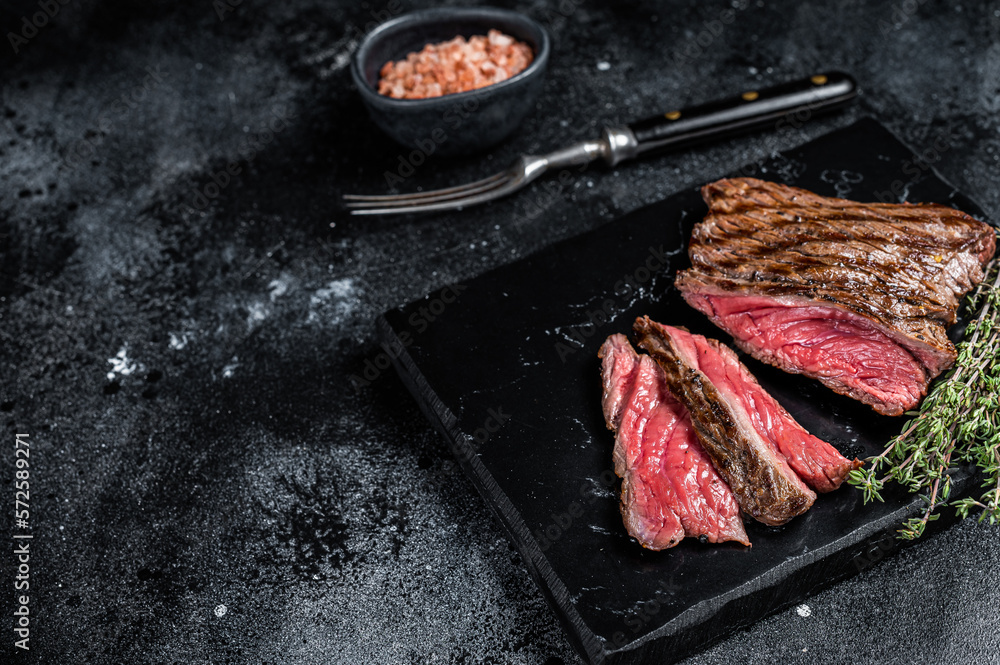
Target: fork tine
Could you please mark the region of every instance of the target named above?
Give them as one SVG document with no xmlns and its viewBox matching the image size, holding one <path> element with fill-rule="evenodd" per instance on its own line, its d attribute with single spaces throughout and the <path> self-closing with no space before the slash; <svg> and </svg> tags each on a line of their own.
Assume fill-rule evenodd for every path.
<svg viewBox="0 0 1000 665">
<path fill-rule="evenodd" d="M 346 201 L 364 203 L 392 204 L 396 202 L 410 201 L 429 198 L 448 197 L 467 194 L 471 191 L 486 187 L 499 180 L 509 176 L 508 172 L 504 171 L 475 182 L 453 187 L 427 191 L 392 195 L 363 195 L 345 194 L 342 198 Z M 355 203 L 349 203 L 347 207 L 354 207 Z"/>
<path fill-rule="evenodd" d="M 519 189 L 528 183 L 525 178 L 512 178 L 491 189 L 463 196 L 437 200 L 424 201 L 407 205 L 393 205 L 388 207 L 376 208 L 371 207 L 361 208 L 356 207 L 351 209 L 351 215 L 365 215 L 428 212 L 457 209 L 494 200 Z"/>
<path fill-rule="evenodd" d="M 442 194 L 440 191 L 424 193 L 422 197 L 395 198 L 388 201 L 349 201 L 345 203 L 345 207 L 353 211 L 375 208 L 381 209 L 410 209 L 417 206 L 445 203 L 451 201 L 463 201 L 481 194 L 488 194 L 495 190 L 502 188 L 512 180 L 509 174 L 503 174 L 503 177 L 480 184 L 472 183 L 476 186 L 468 186 L 460 190 Z"/>
</svg>

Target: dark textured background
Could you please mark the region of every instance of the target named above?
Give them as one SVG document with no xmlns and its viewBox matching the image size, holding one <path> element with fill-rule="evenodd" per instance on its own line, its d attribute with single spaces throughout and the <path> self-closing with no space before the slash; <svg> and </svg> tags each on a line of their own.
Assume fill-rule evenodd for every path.
<svg viewBox="0 0 1000 665">
<path fill-rule="evenodd" d="M 385 4 L 244 1 L 220 18 L 211 1 L 119 3 L 81 0 L 68 3 L 14 55 L 6 36 L 0 47 L 0 410 L 7 443 L 0 461 L 5 503 L 13 510 L 13 434 L 28 433 L 32 444 L 31 652 L 14 653 L 11 617 L 0 625 L 2 662 L 77 663 L 574 663 L 577 658 L 503 533 L 391 370 L 359 390 L 347 380 L 378 355 L 372 320 L 377 313 L 612 220 L 616 216 L 867 115 L 876 117 L 917 149 L 946 144 L 927 159 L 996 218 L 1000 208 L 1000 4 L 753 2 L 698 54 L 697 36 L 729 3 L 507 3 L 546 24 L 555 41 L 550 75 L 537 109 L 512 139 L 481 157 L 429 161 L 405 185 L 438 187 L 491 172 L 518 154 L 592 135 L 600 126 L 834 67 L 854 72 L 865 92 L 853 110 L 794 131 L 746 138 L 607 171 L 596 166 L 553 194 L 540 185 L 484 209 L 416 218 L 351 219 L 337 207 L 341 192 L 379 192 L 402 151 L 374 130 L 350 84 L 347 67 L 357 33 Z M 891 558 L 794 609 L 778 614 L 685 662 L 1000 663 L 1000 535 L 995 527 L 966 522 Z M 233 160 L 242 171 L 205 210 L 194 209 L 196 194 Z M 13 612 L 13 541 L 0 554 L 3 615 Z M 0 2 L 4 36 L 38 7 L 33 2 Z M 261 133 L 277 114 L 287 122 L 269 135 Z"/>
</svg>

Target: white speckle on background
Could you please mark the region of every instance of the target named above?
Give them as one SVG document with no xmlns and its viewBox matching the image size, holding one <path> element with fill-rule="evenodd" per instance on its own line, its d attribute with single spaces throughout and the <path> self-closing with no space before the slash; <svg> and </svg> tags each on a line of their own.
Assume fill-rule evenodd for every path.
<svg viewBox="0 0 1000 665">
<path fill-rule="evenodd" d="M 325 71 L 321 72 L 321 75 L 328 75 L 339 70 L 344 68 L 351 60 L 354 48 L 358 44 L 355 42 L 351 42 L 347 49 L 336 54 L 334 58 L 334 62 Z"/>
<path fill-rule="evenodd" d="M 235 371 L 239 366 L 238 357 L 234 356 L 228 364 L 224 366 L 222 370 L 222 374 L 224 378 L 233 378 Z"/>
<path fill-rule="evenodd" d="M 270 301 L 273 303 L 278 298 L 286 294 L 290 289 L 292 281 L 292 277 L 286 273 L 282 273 L 279 277 L 271 281 L 268 285 Z"/>
<path fill-rule="evenodd" d="M 317 290 L 312 299 L 313 303 L 322 302 L 333 296 L 344 298 L 353 295 L 355 290 L 353 282 L 351 278 L 337 280 L 331 281 L 325 288 Z"/>
<path fill-rule="evenodd" d="M 112 369 L 107 373 L 107 378 L 112 381 L 116 375 L 128 376 L 134 372 L 139 368 L 138 364 L 127 356 L 127 349 L 124 345 L 118 352 L 115 357 L 108 359 L 108 363 L 112 364 Z"/>
<path fill-rule="evenodd" d="M 189 342 L 189 339 L 187 333 L 180 333 L 179 337 L 178 334 L 172 332 L 168 334 L 170 338 L 169 344 L 170 348 L 177 350 L 181 350 L 185 348 Z"/>
<path fill-rule="evenodd" d="M 599 71 L 607 71 L 611 68 L 611 64 L 606 61 L 599 61 L 596 66 Z"/>
<path fill-rule="evenodd" d="M 811 616 L 812 612 L 810 606 L 806 604 L 803 604 L 796 607 L 796 613 L 801 617 L 805 618 Z"/>
<path fill-rule="evenodd" d="M 214 613 L 216 617 L 222 617 L 227 613 L 228 609 L 225 604 L 220 604 L 214 608 Z"/>
<path fill-rule="evenodd" d="M 353 278 L 345 278 L 329 282 L 326 287 L 317 290 L 310 298 L 310 309 L 308 321 L 313 322 L 319 320 L 319 310 L 330 311 L 329 323 L 339 324 L 353 311 L 356 303 L 355 298 L 357 290 Z"/>
<path fill-rule="evenodd" d="M 248 306 L 247 325 L 248 329 L 252 330 L 257 327 L 258 324 L 266 319 L 269 313 L 264 303 L 260 301 L 256 301 Z"/>
<path fill-rule="evenodd" d="M 326 78 L 345 67 L 350 63 L 352 56 L 358 45 L 358 41 L 350 37 L 345 37 L 328 48 L 304 58 L 305 63 L 311 65 L 320 65 L 320 78 Z"/>
</svg>

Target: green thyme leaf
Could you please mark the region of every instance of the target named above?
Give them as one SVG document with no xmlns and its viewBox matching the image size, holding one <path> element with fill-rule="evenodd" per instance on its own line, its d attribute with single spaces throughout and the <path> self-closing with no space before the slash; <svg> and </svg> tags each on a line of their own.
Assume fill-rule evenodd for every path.
<svg viewBox="0 0 1000 665">
<path fill-rule="evenodd" d="M 899 435 L 892 439 L 882 453 L 867 460 L 866 468 L 853 470 L 846 481 L 862 490 L 865 503 L 883 500 L 881 493 L 888 479 L 904 486 L 912 493 L 920 493 L 925 505 L 924 513 L 901 524 L 898 534 L 901 539 L 913 540 L 922 536 L 928 523 L 940 518 L 940 508 L 950 505 L 959 517 L 966 518 L 978 510 L 980 521 L 989 520 L 991 524 L 1000 523 L 1000 263 L 996 259 L 987 266 L 986 277 L 967 299 L 967 312 L 976 313 L 957 349 L 955 366 L 931 390 L 917 411 L 906 413 L 909 418 Z M 974 464 L 984 477 L 980 496 L 951 499 L 953 475 L 959 462 Z"/>
</svg>

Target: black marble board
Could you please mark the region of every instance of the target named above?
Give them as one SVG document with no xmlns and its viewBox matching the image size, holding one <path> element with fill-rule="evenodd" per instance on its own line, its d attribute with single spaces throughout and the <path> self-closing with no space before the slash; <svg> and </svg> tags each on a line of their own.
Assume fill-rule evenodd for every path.
<svg viewBox="0 0 1000 665">
<path fill-rule="evenodd" d="M 850 486 L 819 498 L 811 511 L 782 527 L 770 528 L 749 520 L 746 528 L 754 547 L 703 545 L 690 539 L 663 553 L 645 550 L 627 536 L 618 509 L 618 485 L 611 468 L 612 437 L 601 416 L 598 347 L 611 332 L 631 333 L 631 322 L 640 314 L 729 342 L 729 338 L 683 302 L 672 285 L 674 272 L 687 266 L 686 239 L 707 210 L 696 187 L 632 212 L 598 229 L 557 244 L 524 259 L 385 313 L 377 322 L 384 347 L 430 421 L 443 433 L 460 463 L 500 519 L 581 656 L 590 663 L 670 663 L 734 631 L 872 565 L 896 547 L 889 538 L 900 522 L 921 509 L 918 498 L 888 491 L 885 503 L 863 505 L 861 493 Z M 982 218 L 979 208 L 936 174 L 876 121 L 867 119 L 730 175 L 755 176 L 861 201 L 889 200 L 928 201 L 952 205 Z M 849 455 L 868 456 L 879 452 L 902 424 L 804 378 L 787 374 L 742 356 L 759 381 L 808 429 Z M 973 482 L 961 472 L 954 487 L 957 494 Z"/>
</svg>

